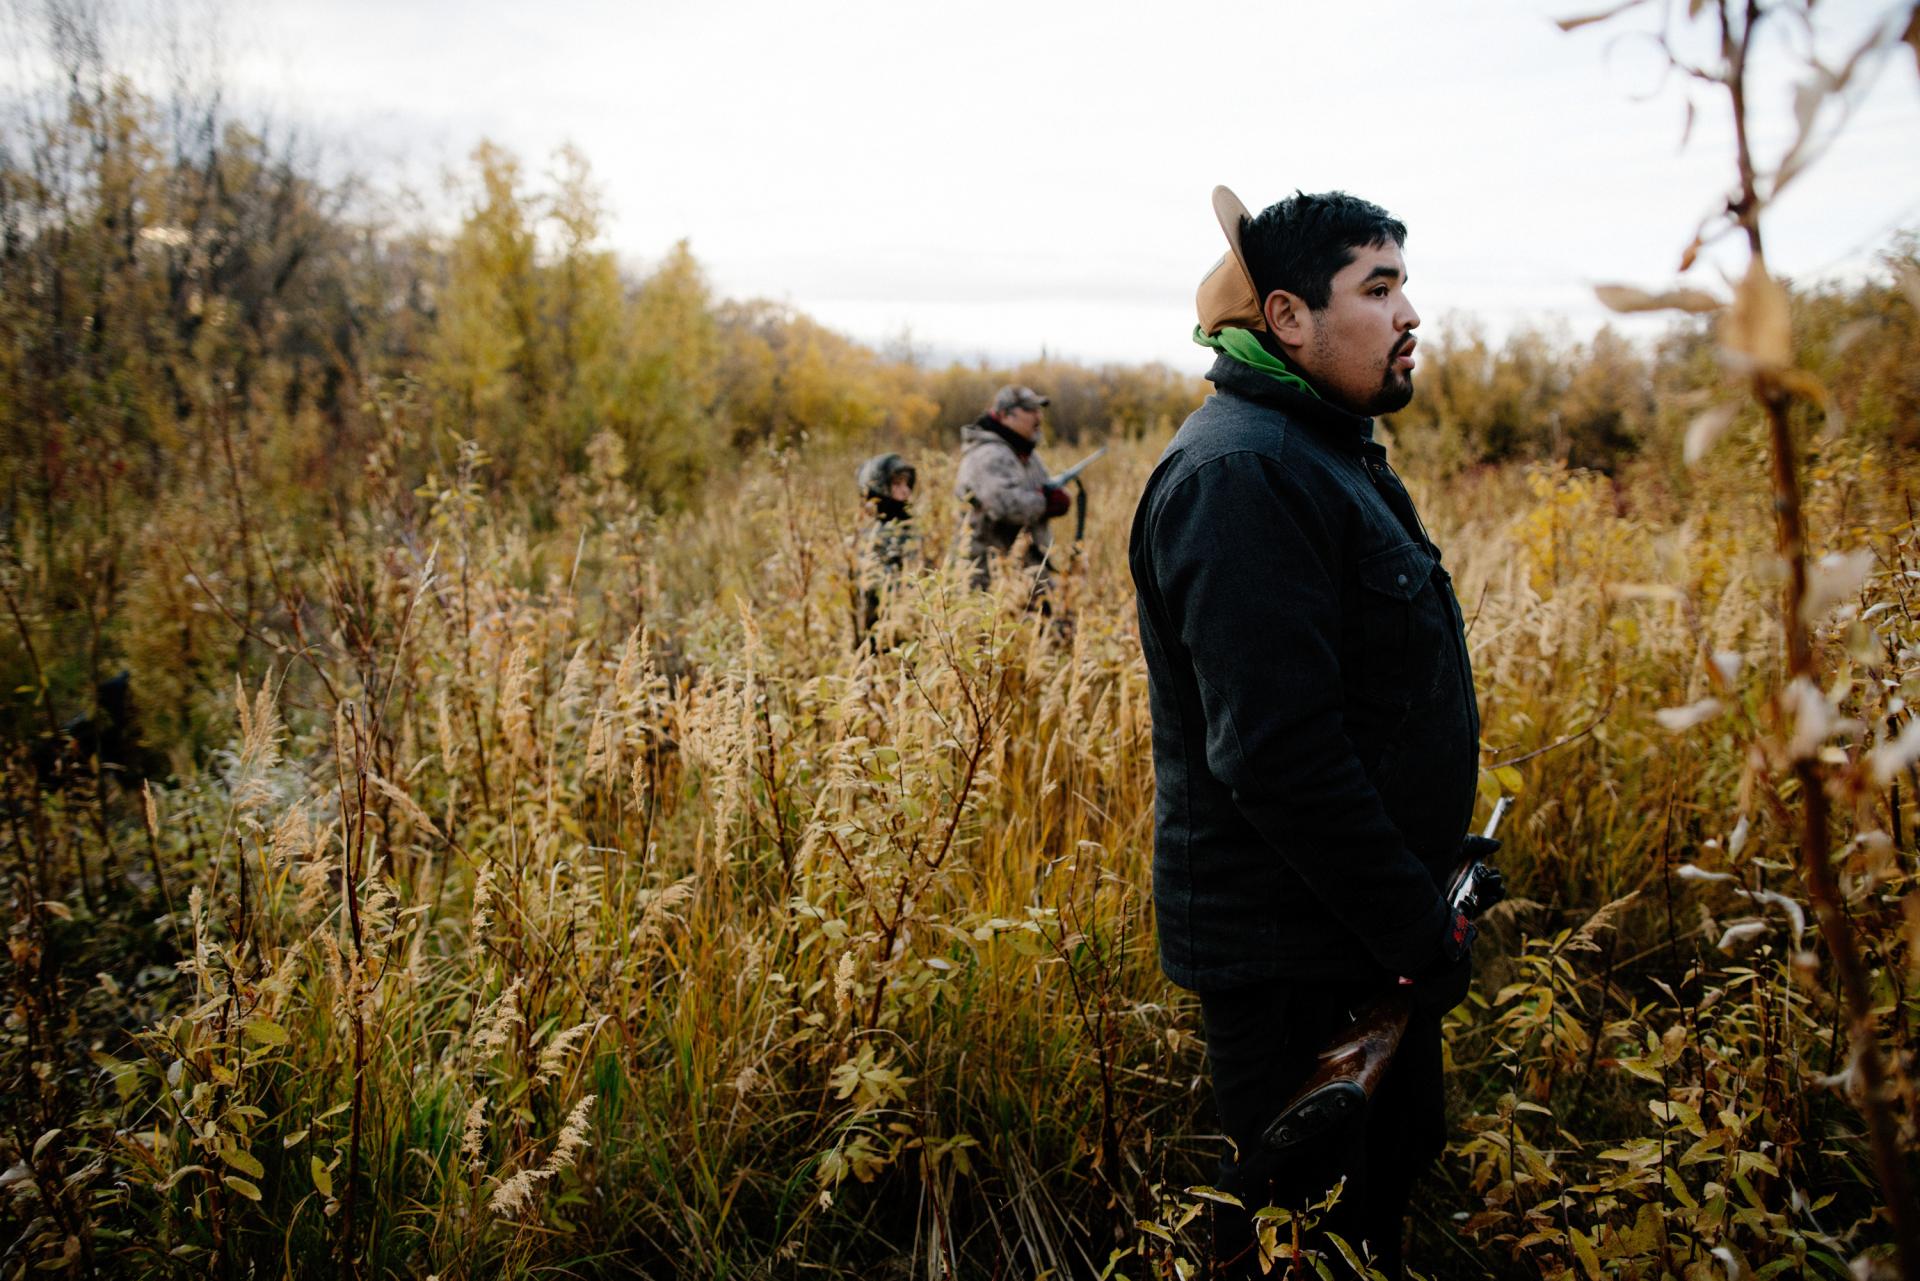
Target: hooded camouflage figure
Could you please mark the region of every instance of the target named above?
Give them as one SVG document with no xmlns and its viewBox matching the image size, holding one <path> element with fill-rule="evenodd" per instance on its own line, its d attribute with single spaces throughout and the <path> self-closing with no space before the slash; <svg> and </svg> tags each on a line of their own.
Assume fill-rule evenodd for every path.
<svg viewBox="0 0 1920 1281">
<path fill-rule="evenodd" d="M 887 453 L 867 459 L 859 468 L 856 477 L 873 520 L 860 536 L 860 583 L 862 591 L 861 636 L 870 633 L 879 613 L 882 592 L 897 579 L 911 557 L 916 554 L 919 539 L 908 506 L 909 500 L 895 497 L 895 482 L 904 481 L 910 494 L 918 478 L 914 467 L 897 453 Z"/>
<path fill-rule="evenodd" d="M 890 499 L 892 482 L 897 478 L 905 478 L 910 488 L 916 483 L 917 475 L 915 468 L 899 454 L 890 452 L 866 459 L 858 469 L 857 480 L 867 498 L 879 500 Z"/>
</svg>

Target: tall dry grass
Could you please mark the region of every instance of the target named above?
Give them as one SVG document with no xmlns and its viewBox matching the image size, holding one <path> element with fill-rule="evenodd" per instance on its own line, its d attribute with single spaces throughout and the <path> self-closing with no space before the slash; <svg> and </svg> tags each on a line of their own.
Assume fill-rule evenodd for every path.
<svg viewBox="0 0 1920 1281">
<path fill-rule="evenodd" d="M 1156 446 L 1120 444 L 1096 473 L 1093 517 L 1045 617 L 1010 582 L 975 595 L 949 561 L 957 527 L 947 459 L 920 458 L 928 565 L 892 593 L 877 647 L 856 646 L 851 459 L 774 453 L 748 467 L 697 516 L 656 519 L 627 492 L 618 446 L 604 439 L 543 530 L 491 502 L 479 451 L 422 484 L 387 476 L 322 559 L 276 566 L 277 603 L 254 622 L 265 678 L 229 690 L 230 748 L 176 784 L 44 791 L 16 767 L 6 796 L 9 885 L 5 1269 L 128 1275 L 1186 1275 L 1214 1153 L 1194 1010 L 1156 971 L 1149 903 L 1152 780 L 1144 683 L 1123 556 L 1128 518 Z M 1483 792 L 1519 794 L 1502 858 L 1517 892 L 1483 940 L 1474 997 L 1447 1025 L 1458 1140 L 1415 1218 L 1420 1257 L 1433 1275 L 1845 1275 L 1854 1258 L 1886 1247 L 1828 967 L 1790 874 L 1792 785 L 1763 751 L 1781 707 L 1759 678 L 1780 647 L 1751 451 L 1730 455 L 1685 504 L 1596 475 L 1543 468 L 1412 482 L 1460 584 L 1485 718 Z M 1897 460 L 1837 442 L 1811 478 L 1812 528 L 1871 555 L 1818 620 L 1834 672 L 1817 750 L 1890 766 L 1845 805 L 1838 857 L 1853 921 L 1870 949 L 1900 1120 L 1912 1136 L 1915 955 L 1913 773 L 1884 744 L 1914 742 L 1916 537 Z M 232 584 L 202 584 L 200 605 L 230 618 Z M 165 635 L 173 596 L 153 592 L 146 627 Z"/>
</svg>

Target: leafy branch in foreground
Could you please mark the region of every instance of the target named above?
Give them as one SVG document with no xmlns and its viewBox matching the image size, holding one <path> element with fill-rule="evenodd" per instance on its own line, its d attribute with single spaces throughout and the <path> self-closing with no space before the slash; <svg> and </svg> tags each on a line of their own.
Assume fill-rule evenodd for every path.
<svg viewBox="0 0 1920 1281">
<path fill-rule="evenodd" d="M 1716 38 L 1717 61 L 1703 64 L 1681 57 L 1665 31 L 1659 42 L 1673 68 L 1725 95 L 1733 127 L 1736 181 L 1723 209 L 1707 216 L 1680 257 L 1682 273 L 1693 267 L 1701 251 L 1727 235 L 1744 238 L 1748 266 L 1729 302 L 1696 288 L 1651 293 L 1604 285 L 1598 292 L 1603 303 L 1622 311 L 1670 308 L 1717 315 L 1722 363 L 1729 383 L 1742 386 L 1761 410 L 1766 430 L 1778 554 L 1784 573 L 1779 620 L 1785 648 L 1783 679 L 1771 695 L 1772 730 L 1755 741 L 1770 800 L 1786 825 L 1797 800 L 1799 835 L 1796 869 L 1808 893 L 1844 999 L 1854 1095 L 1863 1111 L 1902 1276 L 1920 1277 L 1920 1236 L 1896 1107 L 1900 1100 L 1884 1063 L 1873 978 L 1848 915 L 1832 855 L 1830 804 L 1858 799 L 1882 784 L 1870 757 L 1827 750 L 1826 745 L 1847 723 L 1822 684 L 1812 633 L 1833 607 L 1856 595 L 1874 559 L 1871 549 L 1836 554 L 1811 568 L 1799 445 L 1793 424 L 1796 403 L 1825 409 L 1832 393 L 1795 363 L 1789 297 L 1766 265 L 1762 215 L 1838 135 L 1878 64 L 1905 39 L 1920 57 L 1920 6 L 1895 5 L 1831 68 L 1809 52 L 1794 97 L 1795 134 L 1770 166 L 1757 158 L 1750 132 L 1751 79 L 1758 37 L 1789 22 L 1812 36 L 1812 1 L 1692 0 L 1687 21 L 1703 20 Z M 1703 411 L 1688 433 L 1687 457 L 1696 462 L 1733 421 L 1734 409 L 1725 404 Z M 1778 786 L 1783 774 L 1792 780 L 1791 798 Z M 1610 18 L 1637 5 L 1627 4 L 1598 18 Z M 1560 24 L 1569 30 L 1590 20 L 1572 19 Z"/>
</svg>

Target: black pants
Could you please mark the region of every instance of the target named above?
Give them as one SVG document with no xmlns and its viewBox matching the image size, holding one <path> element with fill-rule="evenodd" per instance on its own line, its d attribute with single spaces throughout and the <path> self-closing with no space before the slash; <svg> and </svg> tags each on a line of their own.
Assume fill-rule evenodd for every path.
<svg viewBox="0 0 1920 1281">
<path fill-rule="evenodd" d="M 1219 1186 L 1244 1202 L 1245 1211 L 1216 1206 L 1214 1221 L 1214 1275 L 1222 1277 L 1259 1276 L 1252 1211 L 1271 1204 L 1299 1211 L 1321 1200 L 1340 1178 L 1347 1180 L 1335 1208 L 1321 1217 L 1316 1230 L 1337 1233 L 1358 1252 L 1365 1241 L 1380 1271 L 1391 1278 L 1401 1275 L 1405 1213 L 1412 1183 L 1445 1147 L 1445 1120 L 1439 1015 L 1428 1009 L 1416 1010 L 1393 1062 L 1365 1111 L 1329 1135 L 1276 1154 L 1263 1146 L 1260 1136 L 1308 1074 L 1318 1052 L 1336 1035 L 1367 991 L 1300 983 L 1200 994 L 1214 1095 L 1221 1126 L 1232 1145 L 1221 1163 Z M 1336 1255 L 1330 1263 L 1338 1273 L 1343 1267 Z"/>
</svg>

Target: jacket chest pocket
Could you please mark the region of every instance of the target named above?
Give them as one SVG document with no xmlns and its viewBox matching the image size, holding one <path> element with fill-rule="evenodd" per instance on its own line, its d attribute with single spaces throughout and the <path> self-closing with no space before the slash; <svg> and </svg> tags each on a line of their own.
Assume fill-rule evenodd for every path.
<svg viewBox="0 0 1920 1281">
<path fill-rule="evenodd" d="M 1351 693 L 1364 700 L 1404 710 L 1433 689 L 1446 643 L 1445 575 L 1429 552 L 1409 541 L 1362 558 L 1358 563 L 1352 655 L 1357 679 L 1350 684 Z"/>
</svg>

